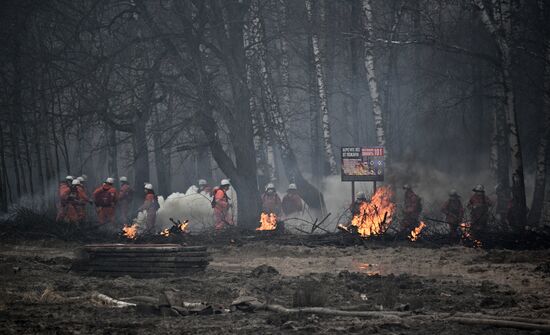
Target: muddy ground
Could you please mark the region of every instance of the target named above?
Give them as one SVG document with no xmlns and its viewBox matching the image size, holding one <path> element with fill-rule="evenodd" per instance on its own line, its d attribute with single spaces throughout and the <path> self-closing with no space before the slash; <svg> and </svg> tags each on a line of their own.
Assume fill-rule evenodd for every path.
<svg viewBox="0 0 550 335">
<path fill-rule="evenodd" d="M 482 313 L 501 316 L 515 316 L 550 319 L 550 250 L 525 251 L 485 250 L 457 247 L 427 248 L 421 244 L 397 243 L 342 247 L 327 246 L 307 247 L 254 241 L 239 245 L 229 242 L 209 245 L 213 260 L 205 271 L 174 278 L 138 279 L 128 277 L 100 278 L 83 276 L 69 271 L 79 244 L 53 240 L 25 241 L 3 242 L 0 248 L 0 279 L 2 286 L 0 293 L 0 334 L 147 334 L 156 333 L 177 334 L 188 333 L 201 334 L 236 333 L 240 334 L 317 333 L 440 334 L 523 334 L 544 332 L 459 324 L 440 320 L 406 320 L 402 322 L 390 322 L 374 319 L 309 315 L 281 315 L 266 311 L 251 313 L 236 311 L 218 315 L 162 316 L 152 310 L 132 307 L 119 309 L 96 305 L 88 300 L 66 301 L 67 297 L 83 296 L 95 291 L 117 298 L 132 296 L 158 297 L 163 290 L 178 289 L 189 302 L 204 301 L 227 308 L 236 297 L 245 295 L 290 307 L 304 301 L 295 291 L 313 291 L 315 303 L 337 308 L 371 310 L 407 310 L 420 314 L 456 312 Z"/>
</svg>

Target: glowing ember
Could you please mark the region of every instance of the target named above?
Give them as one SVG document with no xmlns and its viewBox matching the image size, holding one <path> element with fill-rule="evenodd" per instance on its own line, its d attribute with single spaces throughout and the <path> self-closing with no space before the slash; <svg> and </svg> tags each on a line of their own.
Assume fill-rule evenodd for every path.
<svg viewBox="0 0 550 335">
<path fill-rule="evenodd" d="M 133 224 L 129 226 L 127 225 L 122 228 L 123 234 L 123 236 L 129 239 L 135 239 L 137 238 L 137 234 L 138 228 L 139 227 L 137 223 L 133 223 Z"/>
<path fill-rule="evenodd" d="M 255 229 L 258 230 L 275 230 L 277 226 L 277 216 L 273 213 L 268 214 L 264 213 L 261 214 L 260 222 L 261 226 Z"/>
<path fill-rule="evenodd" d="M 162 230 L 159 234 L 162 236 L 166 237 L 170 236 L 170 229 L 168 228 L 166 228 Z"/>
<path fill-rule="evenodd" d="M 420 224 L 409 233 L 411 234 L 407 237 L 412 241 L 416 241 L 418 239 L 421 232 L 426 226 L 426 224 L 422 221 L 420 221 Z"/>
<path fill-rule="evenodd" d="M 379 235 L 385 233 L 392 221 L 392 217 L 397 206 L 391 200 L 393 193 L 389 186 L 384 186 L 377 189 L 370 202 L 363 203 L 360 208 L 360 213 L 356 215 L 352 218 L 351 225 L 356 227 L 359 234 L 363 237 L 368 237 L 374 235 Z"/>
<path fill-rule="evenodd" d="M 471 223 L 469 222 L 464 222 L 459 225 L 459 227 L 462 233 L 461 237 L 462 241 L 470 241 L 473 243 L 473 247 L 475 248 L 479 248 L 483 247 L 481 241 L 477 240 L 472 236 L 471 231 Z"/>
<path fill-rule="evenodd" d="M 357 267 L 360 271 L 364 272 L 368 275 L 366 276 L 373 276 L 380 275 L 381 273 L 379 269 L 377 269 L 379 266 L 379 264 L 360 263 Z"/>
</svg>

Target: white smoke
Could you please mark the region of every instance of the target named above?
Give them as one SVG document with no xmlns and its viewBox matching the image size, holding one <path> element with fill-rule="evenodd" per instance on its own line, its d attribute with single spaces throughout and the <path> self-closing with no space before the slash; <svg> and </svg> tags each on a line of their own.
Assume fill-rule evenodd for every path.
<svg viewBox="0 0 550 335">
<path fill-rule="evenodd" d="M 197 193 L 198 188 L 194 185 L 189 188 L 185 194 L 176 192 L 170 195 L 165 199 L 159 196 L 159 203 L 160 207 L 157 212 L 156 225 L 159 230 L 170 227 L 174 224 L 170 220 L 172 217 L 175 221 L 180 220 L 180 221 L 189 220 L 189 231 L 194 232 L 199 232 L 213 229 L 214 223 L 213 209 L 211 205 L 212 198 L 211 195 L 204 192 Z M 237 214 L 236 197 L 236 193 L 232 187 L 227 193 L 234 206 L 231 210 L 235 220 Z"/>
</svg>

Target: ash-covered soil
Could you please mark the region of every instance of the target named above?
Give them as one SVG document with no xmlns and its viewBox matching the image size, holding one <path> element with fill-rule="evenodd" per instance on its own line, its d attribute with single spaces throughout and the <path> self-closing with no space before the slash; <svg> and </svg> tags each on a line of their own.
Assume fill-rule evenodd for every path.
<svg viewBox="0 0 550 335">
<path fill-rule="evenodd" d="M 250 313 L 236 311 L 215 315 L 163 316 L 147 308 L 113 308 L 97 305 L 88 300 L 67 300 L 67 298 L 99 292 L 114 298 L 137 296 L 157 297 L 165 290 L 178 289 L 189 302 L 206 302 L 228 308 L 233 300 L 244 295 L 289 307 L 304 301 L 299 292 L 310 292 L 318 305 L 349 310 L 398 310 L 421 314 L 461 312 L 546 319 L 550 319 L 550 250 L 535 251 L 479 250 L 460 247 L 424 248 L 412 245 L 365 247 L 304 247 L 255 242 L 237 246 L 231 244 L 211 246 L 212 262 L 206 271 L 173 278 L 150 279 L 86 277 L 69 271 L 77 244 L 71 243 L 35 241 L 24 244 L 5 244 L 0 247 L 0 280 L 2 284 L 0 295 L 0 333 L 13 334 L 183 334 L 222 334 L 338 333 L 425 334 L 540 334 L 544 332 L 459 324 L 449 321 L 406 319 L 402 322 L 352 317 L 309 315 L 282 315 L 265 311 Z"/>
</svg>

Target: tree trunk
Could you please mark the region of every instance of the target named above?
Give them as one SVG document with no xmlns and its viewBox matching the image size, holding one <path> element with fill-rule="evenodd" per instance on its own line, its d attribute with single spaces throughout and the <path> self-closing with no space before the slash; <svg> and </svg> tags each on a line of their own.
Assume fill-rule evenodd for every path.
<svg viewBox="0 0 550 335">
<path fill-rule="evenodd" d="M 319 210 L 325 208 L 322 194 L 304 178 L 298 166 L 297 160 L 294 154 L 288 138 L 288 133 L 285 122 L 284 116 L 281 112 L 278 100 L 272 85 L 273 80 L 267 64 L 267 47 L 265 43 L 265 36 L 260 36 L 264 34 L 263 21 L 260 15 L 259 8 L 257 0 L 253 0 L 250 11 L 255 29 L 252 30 L 255 36 L 254 40 L 259 41 L 258 46 L 258 62 L 262 84 L 268 107 L 268 114 L 265 118 L 268 126 L 274 134 L 281 152 L 282 162 L 289 180 L 296 183 L 301 194 L 310 207 Z M 288 78 L 288 68 L 283 68 L 280 70 L 284 73 L 280 76 Z M 282 99 L 289 101 L 289 97 Z"/>
<path fill-rule="evenodd" d="M 501 3 L 499 15 L 494 12 L 490 15 L 482 0 L 473 0 L 480 11 L 482 22 L 494 38 L 499 51 L 500 61 L 500 67 L 503 91 L 503 98 L 504 112 L 506 120 L 507 129 L 512 171 L 512 195 L 515 209 L 513 227 L 516 231 L 521 231 L 525 228 L 527 211 L 522 154 L 522 150 L 515 106 L 515 97 L 513 89 L 513 80 L 510 72 L 512 67 L 511 52 L 509 44 L 510 31 L 511 9 L 510 4 L 505 1 Z M 500 17 L 503 23 L 496 22 L 495 17 Z"/>
<path fill-rule="evenodd" d="M 543 106 L 541 127 L 539 128 L 540 138 L 537 151 L 536 171 L 535 180 L 535 185 L 532 203 L 528 218 L 528 224 L 533 227 L 540 224 L 545 212 L 550 214 L 550 199 L 548 196 L 549 193 L 547 189 L 549 183 L 550 151 L 549 138 L 550 140 L 550 36 L 548 36 L 546 43 L 546 59 L 544 77 Z"/>
<path fill-rule="evenodd" d="M 322 118 L 321 119 L 321 123 L 323 131 L 323 139 L 325 155 L 329 166 L 329 171 L 331 175 L 337 174 L 337 167 L 333 150 L 331 130 L 328 107 L 328 99 L 326 91 L 324 72 L 318 35 L 313 27 L 314 21 L 313 15 L 312 0 L 305 0 L 306 10 L 309 22 L 312 27 L 311 36 L 310 35 L 313 53 L 313 57 L 316 71 L 316 77 L 319 101 Z"/>
<path fill-rule="evenodd" d="M 4 132 L 3 127 L 0 127 L 0 211 L 6 213 L 8 210 L 8 200 L 11 199 L 11 190 L 9 186 L 9 180 L 7 174 L 6 162 L 5 155 L 4 136 Z"/>
<path fill-rule="evenodd" d="M 361 40 L 358 36 L 361 32 L 361 9 L 360 0 L 352 0 L 351 5 L 351 9 L 350 32 L 351 36 L 349 40 L 350 46 L 350 60 L 351 92 L 350 96 L 351 104 L 351 126 L 353 131 L 354 139 L 353 143 L 357 145 L 364 145 L 364 139 L 363 135 L 364 129 L 364 125 L 362 125 L 359 105 L 361 96 L 360 91 L 360 78 Z"/>
<path fill-rule="evenodd" d="M 118 179 L 119 175 L 117 163 L 118 157 L 116 129 L 106 124 L 106 132 L 107 132 L 106 136 L 108 140 L 107 143 L 108 151 L 107 163 L 108 175 Z"/>
<path fill-rule="evenodd" d="M 385 147 L 385 141 L 384 126 L 380 96 L 378 89 L 378 80 L 375 72 L 373 43 L 369 40 L 374 38 L 374 32 L 372 14 L 372 9 L 370 0 L 363 0 L 362 4 L 364 24 L 364 28 L 366 33 L 366 38 L 364 44 L 364 53 L 365 59 L 364 61 L 367 78 L 373 111 L 375 129 L 378 147 L 379 146 Z"/>
<path fill-rule="evenodd" d="M 134 124 L 133 136 L 134 162 L 134 182 L 136 190 L 140 190 L 144 184 L 150 182 L 149 157 L 147 142 L 146 126 L 146 122 L 141 119 L 137 119 Z"/>
</svg>

